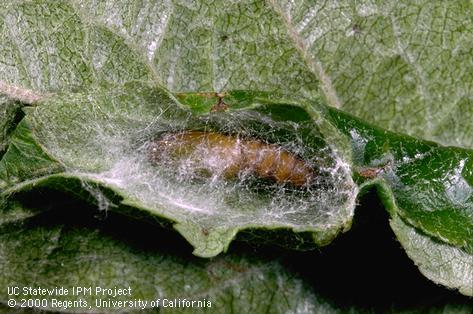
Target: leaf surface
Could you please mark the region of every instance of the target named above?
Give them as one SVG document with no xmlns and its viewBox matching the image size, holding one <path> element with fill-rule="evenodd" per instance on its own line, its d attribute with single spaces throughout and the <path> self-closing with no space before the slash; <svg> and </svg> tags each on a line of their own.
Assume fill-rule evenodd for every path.
<svg viewBox="0 0 473 314">
<path fill-rule="evenodd" d="M 3 95 L 0 95 L 0 158 L 4 153 L 9 143 L 11 133 L 14 129 L 15 125 L 15 121 L 21 104 L 16 103 L 12 101 L 7 97 Z"/>
<path fill-rule="evenodd" d="M 194 246 L 194 255 L 213 256 L 226 249 L 237 233 L 245 229 L 288 229 L 300 234 L 286 235 L 285 244 L 296 248 L 327 244 L 340 232 L 350 227 L 358 188 L 352 178 L 363 188 L 377 186 L 390 214 L 415 228 L 413 232 L 404 232 L 399 236 L 412 237 L 416 230 L 443 244 L 438 247 L 440 251 L 450 246 L 468 258 L 472 255 L 472 202 L 470 182 L 471 150 L 447 147 L 378 129 L 346 114 L 317 104 L 291 104 L 289 100 L 274 102 L 267 94 L 241 91 L 229 94 L 222 99 L 233 108 L 227 112 L 207 114 L 213 104 L 205 94 L 178 94 L 183 104 L 161 88 L 137 82 L 119 86 L 112 90 L 99 88 L 86 93 L 70 93 L 47 100 L 31 110 L 20 124 L 13 139 L 26 139 L 24 147 L 30 154 L 47 156 L 38 163 L 29 158 L 17 168 L 15 162 L 24 153 L 11 146 L 0 164 L 5 197 L 44 186 L 67 191 L 71 179 L 79 182 L 79 188 L 88 192 L 101 209 L 113 209 L 125 205 L 171 221 L 177 231 Z M 259 178 L 241 176 L 233 181 L 213 175 L 209 177 L 196 177 L 188 158 L 161 166 L 151 161 L 149 144 L 167 134 L 174 134 L 191 129 L 256 138 L 295 152 L 315 167 L 318 179 L 307 187 L 297 188 L 274 182 L 262 182 Z M 471 292 L 463 288 L 467 283 L 440 281 L 467 293 Z M 208 152 L 202 151 L 199 159 L 211 158 Z M 35 169 L 50 171 L 35 175 Z M 368 168 L 375 176 L 365 174 Z M 410 254 L 416 261 L 419 255 Z M 466 262 L 466 269 L 472 269 Z"/>
<path fill-rule="evenodd" d="M 207 4 L 199 1 L 192 4 L 182 1 L 153 3 L 145 1 L 143 5 L 137 6 L 132 2 L 118 3 L 108 0 L 97 7 L 93 1 L 83 1 L 82 9 L 95 20 L 134 43 L 151 63 L 162 84 L 172 91 L 221 91 L 238 89 L 271 91 L 312 98 L 321 93 L 327 104 L 344 110 L 384 128 L 451 145 L 471 147 L 473 135 L 470 123 L 473 114 L 471 99 L 473 63 L 472 54 L 472 2 L 460 0 L 442 4 L 423 0 L 408 4 L 391 1 L 380 3 L 365 1 L 353 3 L 315 3 L 303 0 L 297 1 L 271 0 L 266 2 L 244 1 Z"/>
<path fill-rule="evenodd" d="M 434 3 L 422 0 L 408 5 L 392 1 L 377 4 L 370 1 L 325 4 L 306 1 L 244 1 L 207 4 L 200 1 L 191 4 L 182 1 L 104 1 L 83 1 L 17 1 L 3 4 L 0 22 L 1 50 L 0 72 L 5 83 L 39 92 L 77 89 L 106 81 L 118 83 L 134 79 L 155 79 L 174 92 L 203 91 L 222 91 L 239 89 L 272 91 L 311 98 L 321 95 L 329 105 L 339 108 L 385 128 L 451 145 L 471 147 L 472 131 L 469 121 L 471 117 L 472 62 L 472 2 L 460 0 L 447 3 Z"/>
<path fill-rule="evenodd" d="M 115 89 L 98 89 L 85 93 L 66 94 L 46 101 L 30 111 L 17 129 L 11 146 L 0 163 L 5 196 L 20 191 L 53 184 L 60 190 L 68 190 L 66 182 L 62 188 L 60 181 L 74 178 L 84 182 L 84 188 L 107 208 L 113 209 L 115 202 L 142 209 L 152 214 L 172 221 L 177 229 L 195 248 L 195 254 L 202 256 L 213 256 L 225 249 L 240 230 L 260 228 L 271 229 L 286 229 L 301 233 L 300 241 L 321 245 L 329 243 L 339 231 L 347 229 L 351 221 L 357 189 L 350 175 L 348 142 L 341 137 L 337 140 L 336 130 L 322 119 L 318 122 L 301 108 L 287 105 L 270 106 L 254 103 L 248 109 L 222 113 L 194 115 L 164 90 L 141 83 L 131 83 Z M 211 164 L 220 165 L 210 177 L 198 177 L 189 158 L 169 164 L 152 163 L 150 144 L 168 134 L 173 134 L 191 129 L 234 134 L 244 138 L 258 139 L 259 146 L 271 143 L 276 151 L 282 149 L 292 152 L 303 158 L 315 173 L 314 182 L 300 188 L 286 184 L 264 180 L 244 172 L 232 181 L 217 175 L 229 157 L 223 156 L 206 161 L 210 152 L 204 150 L 195 157 Z M 107 196 L 93 186 L 97 184 L 112 190 L 117 195 L 104 203 Z M 255 158 L 254 163 L 263 163 Z M 292 110 L 292 117 L 286 114 Z"/>
<path fill-rule="evenodd" d="M 86 220 L 81 212 L 77 218 L 73 208 L 69 208 L 68 217 L 59 212 L 44 212 L 34 217 L 5 222 L 2 218 L 0 228 L 0 262 L 2 273 L 0 284 L 1 291 L 7 291 L 7 287 L 21 287 L 20 296 L 8 298 L 16 300 L 20 311 L 21 298 L 25 298 L 23 287 L 53 289 L 58 286 L 67 289 L 69 294 L 38 295 L 32 297 L 49 301 L 42 309 L 68 313 L 139 312 L 156 312 L 156 306 L 152 307 L 151 301 L 159 300 L 159 309 L 172 313 L 222 313 L 236 310 L 282 312 L 290 311 L 299 312 L 328 311 L 335 314 L 340 311 L 320 297 L 295 273 L 285 270 L 279 261 L 253 257 L 248 254 L 222 256 L 211 260 L 202 260 L 183 253 L 169 244 L 161 243 L 142 245 L 144 238 L 150 236 L 166 236 L 142 227 L 140 234 L 123 239 L 123 232 L 107 223 L 103 224 Z M 130 290 L 131 294 L 114 296 L 96 292 L 97 287 L 101 288 Z M 202 302 L 203 306 L 178 305 L 176 300 L 185 300 Z M 79 287 L 92 287 L 91 293 L 75 294 L 73 289 Z M 114 222 L 124 228 L 131 228 L 130 224 L 115 218 Z M 0 304 L 7 306 L 7 293 L 2 293 Z M 111 301 L 136 301 L 122 304 L 104 303 Z M 38 211 L 16 207 L 13 211 Z M 64 302 L 83 300 L 76 304 Z M 167 235 L 168 242 L 173 238 Z"/>
<path fill-rule="evenodd" d="M 458 290 L 465 295 L 473 295 L 472 287 L 473 277 L 473 259 L 472 255 L 456 247 L 435 240 L 405 223 L 398 217 L 394 217 L 390 223 L 398 239 L 401 243 L 410 257 L 416 264 L 424 275 L 435 282 Z"/>
</svg>

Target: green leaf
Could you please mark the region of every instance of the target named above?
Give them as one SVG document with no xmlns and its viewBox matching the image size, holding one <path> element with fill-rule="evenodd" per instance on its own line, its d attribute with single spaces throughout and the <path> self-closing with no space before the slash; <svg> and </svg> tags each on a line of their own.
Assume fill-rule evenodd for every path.
<svg viewBox="0 0 473 314">
<path fill-rule="evenodd" d="M 323 310 L 333 313 L 340 312 L 319 296 L 295 273 L 285 270 L 279 261 L 253 257 L 246 254 L 222 256 L 211 260 L 196 259 L 172 247 L 173 238 L 142 227 L 139 236 L 124 236 L 124 229 L 120 232 L 116 225 L 126 228 L 134 227 L 113 218 L 114 226 L 108 223 L 102 225 L 83 219 L 85 213 L 74 213 L 74 209 L 70 209 L 65 224 L 59 222 L 65 218 L 58 210 L 15 222 L 0 224 L 0 268 L 2 272 L 0 279 L 0 290 L 3 291 L 0 303 L 7 307 L 7 288 L 24 287 L 53 289 L 57 287 L 67 289 L 69 295 L 58 295 L 32 296 L 33 299 L 47 299 L 48 303 L 43 309 L 64 312 L 91 313 L 116 312 L 138 312 L 143 307 L 148 312 L 155 312 L 150 303 L 160 298 L 160 309 L 173 313 L 220 313 L 243 310 L 251 312 L 310 312 Z M 131 289 L 131 295 L 121 295 L 117 296 L 96 294 L 96 287 L 111 289 Z M 203 307 L 168 307 L 175 299 L 200 301 Z M 143 301 L 136 307 L 129 306 L 97 305 L 96 301 Z M 142 245 L 143 238 L 149 236 L 166 236 L 168 242 L 158 241 L 154 244 Z M 91 288 L 91 293 L 72 295 L 76 287 Z M 25 296 L 22 289 L 20 295 L 8 297 L 17 300 L 17 310 Z M 82 300 L 80 305 L 61 305 L 58 301 L 77 301 Z"/>
<path fill-rule="evenodd" d="M 124 205 L 142 210 L 172 222 L 176 230 L 194 246 L 194 255 L 213 256 L 225 250 L 238 232 L 245 229 L 282 229 L 288 229 L 301 234 L 286 236 L 284 242 L 295 248 L 308 247 L 312 243 L 323 245 L 331 241 L 340 230 L 346 230 L 350 225 L 358 189 L 352 180 L 352 174 L 363 190 L 376 185 L 392 217 L 400 216 L 404 221 L 440 244 L 440 250 L 451 248 L 468 257 L 472 257 L 473 245 L 471 234 L 473 227 L 470 179 L 472 151 L 447 147 L 374 128 L 346 114 L 318 105 L 291 105 L 288 100 L 273 101 L 267 94 L 241 91 L 229 94 L 222 99 L 231 106 L 236 103 L 241 104 L 228 112 L 207 114 L 212 104 L 206 94 L 179 94 L 179 98 L 198 114 L 193 114 L 164 90 L 136 81 L 113 89 L 96 88 L 87 93 L 70 93 L 47 99 L 28 112 L 16 131 L 26 139 L 25 150 L 43 149 L 42 154 L 49 157 L 50 169 L 62 165 L 50 173 L 35 175 L 36 163 L 23 162 L 16 173 L 17 155 L 23 152 L 9 149 L 0 164 L 1 173 L 14 174 L 17 181 L 1 176 L 5 186 L 4 196 L 41 187 L 69 190 L 73 179 L 82 182 L 82 188 L 91 194 L 102 209 L 117 209 Z M 313 160 L 318 180 L 310 186 L 300 189 L 242 179 L 231 181 L 216 178 L 193 180 L 186 171 L 180 170 L 184 163 L 158 165 L 150 162 L 148 142 L 167 134 L 190 129 L 249 136 L 290 149 L 306 160 Z M 437 280 L 456 289 L 459 283 Z M 373 177 L 365 175 L 367 168 L 376 173 Z M 414 236 L 415 231 L 398 236 Z M 470 293 L 468 289 L 461 288 L 462 293 Z M 419 263 L 417 255 L 409 254 Z M 200 158 L 207 158 L 205 150 Z M 31 128 L 21 128 L 31 123 Z"/>
<path fill-rule="evenodd" d="M 11 137 L 8 149 L 0 162 L 0 189 L 4 189 L 15 184 L 24 184 L 28 179 L 33 179 L 59 171 L 63 169 L 62 165 L 47 154 L 41 146 L 36 142 L 31 133 L 31 128 L 27 120 L 23 119 L 18 125 Z"/>
<path fill-rule="evenodd" d="M 301 233 L 297 240 L 322 245 L 331 241 L 340 230 L 346 230 L 351 222 L 357 189 L 352 180 L 349 167 L 349 145 L 345 139 L 337 135 L 337 131 L 314 112 L 312 117 L 301 108 L 288 105 L 268 105 L 253 103 L 250 109 L 222 113 L 193 115 L 162 89 L 141 83 L 130 83 L 115 89 L 96 89 L 86 93 L 67 94 L 46 100 L 29 112 L 17 129 L 13 144 L 22 141 L 20 145 L 11 145 L 0 164 L 0 178 L 5 190 L 3 196 L 43 186 L 53 186 L 61 190 L 67 189 L 69 179 L 78 178 L 99 203 L 108 198 L 94 184 L 110 189 L 115 196 L 104 203 L 112 209 L 119 204 L 139 208 L 172 221 L 177 229 L 195 248 L 194 253 L 200 256 L 213 256 L 226 249 L 239 230 L 260 228 L 271 229 L 286 229 Z M 298 188 L 260 180 L 251 176 L 246 179 L 230 180 L 214 177 L 196 181 L 192 179 L 193 170 L 182 169 L 187 161 L 183 159 L 181 164 L 153 164 L 150 159 L 149 142 L 164 135 L 188 129 L 202 129 L 260 139 L 295 152 L 308 163 L 317 174 L 310 185 Z M 24 155 L 35 157 L 22 161 Z M 205 150 L 199 158 L 207 158 Z"/>
<path fill-rule="evenodd" d="M 5 96 L 0 94 L 0 158 L 4 153 L 9 143 L 10 135 L 13 130 L 15 126 L 15 121 L 17 117 L 18 112 L 21 105 L 12 101 Z"/>
<path fill-rule="evenodd" d="M 93 20 L 132 42 L 150 62 L 161 82 L 174 91 L 217 91 L 241 89 L 276 91 L 294 95 L 313 97 L 321 92 L 328 104 L 347 111 L 385 128 L 452 145 L 472 147 L 473 130 L 470 121 L 473 116 L 471 94 L 472 85 L 473 59 L 471 52 L 473 28 L 472 19 L 473 7 L 471 1 L 454 0 L 447 3 L 423 0 L 407 4 L 391 1 L 380 3 L 369 1 L 324 4 L 301 0 L 296 2 L 272 0 L 265 2 L 255 1 L 217 2 L 208 7 L 205 1 L 197 1 L 191 5 L 186 2 L 145 2 L 139 7 L 133 1 L 123 2 L 107 1 L 98 5 L 93 1 L 83 1 L 80 12 L 85 12 Z"/>
<path fill-rule="evenodd" d="M 391 132 L 371 126 L 358 119 L 333 109 L 320 107 L 326 118 L 332 121 L 338 130 L 351 139 L 352 164 L 355 174 L 355 178 L 363 190 L 376 186 L 389 212 L 394 217 L 400 216 L 409 225 L 414 228 L 412 232 L 403 234 L 402 241 L 409 253 L 410 248 L 406 242 L 409 237 L 417 236 L 439 244 L 437 250 L 439 254 L 430 256 L 432 264 L 444 264 L 446 268 L 456 269 L 455 260 L 440 258 L 442 253 L 447 257 L 452 250 L 463 256 L 465 276 L 461 270 L 456 275 L 460 278 L 456 281 L 441 280 L 445 275 L 443 270 L 432 267 L 433 272 L 426 276 L 451 288 L 460 288 L 463 293 L 471 295 L 471 289 L 464 288 L 471 285 L 469 273 L 473 270 L 473 238 L 472 151 L 454 147 L 444 147 L 434 143 Z M 231 106 L 235 103 L 243 103 L 250 107 L 252 103 L 264 103 L 269 101 L 264 94 L 238 92 L 229 94 L 227 103 Z M 189 104 L 196 103 L 198 108 L 203 108 L 203 102 L 198 100 L 197 95 L 180 97 Z M 409 254 L 418 265 L 423 264 L 419 255 Z M 282 112 L 282 116 L 292 116 L 295 112 Z M 413 237 L 411 242 L 418 241 Z M 208 97 L 204 94 L 201 98 Z M 436 269 L 439 273 L 435 274 Z"/>
<path fill-rule="evenodd" d="M 472 147 L 473 129 L 470 122 L 473 116 L 471 92 L 472 87 L 473 57 L 471 53 L 473 28 L 472 19 L 473 6 L 471 1 L 436 2 L 421 0 L 408 3 L 396 1 L 362 1 L 341 3 L 335 2 L 329 4 L 304 1 L 294 3 L 287 1 L 270 1 L 285 21 L 292 40 L 300 49 L 302 55 L 323 69 L 323 75 L 331 84 L 324 91 L 329 104 L 336 105 L 340 108 L 384 128 L 440 142 L 445 144 Z M 336 95 L 337 102 L 330 101 L 332 95 Z"/>
<path fill-rule="evenodd" d="M 220 1 L 214 2 L 210 5 L 204 1 L 198 1 L 191 4 L 185 1 L 166 2 L 144 1 L 139 5 L 132 1 L 117 2 L 113 1 L 105 1 L 99 4 L 93 1 L 81 1 L 79 14 L 99 25 L 103 25 L 117 35 L 127 39 L 141 54 L 142 58 L 150 64 L 162 84 L 172 91 L 216 91 L 240 89 L 266 90 L 287 92 L 308 96 L 317 90 L 317 79 L 298 52 L 296 47 L 289 37 L 287 28 L 270 4 L 257 1 L 228 2 Z"/>
<path fill-rule="evenodd" d="M 270 98 L 269 103 L 284 103 L 283 99 L 315 99 L 355 114 L 384 128 L 463 147 L 472 147 L 471 63 L 472 5 L 469 1 L 399 3 L 395 2 L 374 3 L 368 2 L 320 4 L 301 1 L 296 3 L 283 1 L 214 3 L 210 6 L 204 2 L 106 1 L 36 1 L 7 1 L 0 5 L 0 92 L 6 96 L 0 102 L 0 110 L 7 103 L 33 103 L 53 95 L 49 102 L 58 104 L 69 97 L 82 97 L 102 92 L 83 90 L 105 88 L 136 79 L 158 82 L 174 91 L 221 91 L 243 89 L 270 91 L 264 96 L 231 93 L 225 100 L 235 106 L 274 116 L 274 109 L 267 110 L 258 98 Z M 364 187 L 377 186 L 391 214 L 399 217 L 416 232 L 404 233 L 412 238 L 423 235 L 471 254 L 472 223 L 471 192 L 471 151 L 446 148 L 373 129 L 357 121 L 352 129 L 342 123 L 352 124 L 353 119 L 330 113 L 326 116 L 304 105 L 311 118 L 322 124 L 321 136 L 360 176 L 354 178 Z M 11 111 L 0 118 L 0 152 L 11 142 L 1 162 L 0 189 L 9 188 L 11 192 L 53 182 L 61 188 L 60 180 L 79 179 L 104 207 L 115 205 L 104 201 L 103 188 L 118 184 L 88 175 L 108 168 L 112 160 L 123 152 L 108 152 L 109 147 L 121 147 L 122 143 L 96 142 L 89 146 L 88 136 L 98 133 L 85 127 L 75 126 L 82 133 L 68 134 L 55 143 L 62 130 L 57 125 L 52 134 L 36 133 L 28 117 L 21 123 L 11 139 L 9 132 L 12 119 Z M 182 224 L 177 227 L 204 254 L 215 254 L 226 247 L 237 230 L 216 227 L 206 243 L 194 225 Z M 154 123 L 134 116 L 132 107 L 129 117 L 119 117 L 117 121 L 108 121 L 108 117 L 94 116 L 92 120 L 101 126 L 99 138 L 129 138 L 135 121 Z M 324 244 L 350 225 L 353 204 L 345 203 L 341 215 L 324 220 L 324 228 L 310 231 L 317 243 Z M 113 186 L 114 201 L 142 208 L 141 200 L 131 199 Z M 352 140 L 353 147 L 348 149 L 342 136 L 323 120 L 327 117 Z M 200 103 L 191 109 L 202 115 L 212 104 L 197 97 Z M 85 113 L 76 108 L 66 112 L 75 118 Z M 115 134 L 110 125 L 120 125 L 124 134 Z M 355 196 L 351 182 L 347 187 L 352 201 Z M 93 158 L 94 150 L 99 152 L 95 157 L 107 155 L 106 159 Z M 70 101 L 82 105 L 84 98 Z M 55 92 L 63 93 L 62 98 L 54 97 Z M 98 103 L 107 103 L 104 96 Z M 88 143 L 77 148 L 77 143 Z"/>
<path fill-rule="evenodd" d="M 472 147 L 473 130 L 469 122 L 473 114 L 470 93 L 472 86 L 472 2 L 466 1 L 434 2 L 423 0 L 408 4 L 391 1 L 380 3 L 365 0 L 354 3 L 333 3 L 326 5 L 303 0 L 296 3 L 281 0 L 261 1 L 216 2 L 209 6 L 206 2 L 128 1 L 38 1 L 15 1 L 2 4 L 0 15 L 0 73 L 3 80 L 18 87 L 42 91 L 71 90 L 105 81 L 122 82 L 133 79 L 155 78 L 172 91 L 220 91 L 240 89 L 272 91 L 312 98 L 322 94 L 328 104 L 352 113 L 382 127 L 451 145 Z"/>
<path fill-rule="evenodd" d="M 401 243 L 409 255 L 428 278 L 452 288 L 457 288 L 466 295 L 472 295 L 471 287 L 473 268 L 473 210 L 472 151 L 453 147 L 446 147 L 369 126 L 361 121 L 341 112 L 332 109 L 328 111 L 334 122 L 352 141 L 354 166 L 358 168 L 358 182 L 362 182 L 362 190 L 376 186 L 383 201 L 392 216 L 391 225 Z M 366 178 L 363 174 L 366 170 L 375 171 L 375 176 Z"/>
<path fill-rule="evenodd" d="M 2 44 L 0 48 L 0 86 L 14 86 L 16 90 L 22 90 L 26 93 L 36 92 L 38 96 L 57 91 L 74 90 L 93 84 L 104 84 L 109 81 L 120 82 L 135 79 L 146 79 L 151 77 L 151 71 L 145 62 L 141 61 L 139 53 L 131 47 L 124 38 L 102 26 L 94 23 L 88 17 L 80 15 L 78 9 L 73 7 L 68 1 L 38 1 L 28 2 L 16 1 L 12 3 L 3 3 L 0 8 L 0 40 Z"/>
<path fill-rule="evenodd" d="M 473 189 L 472 164 L 473 151 L 454 147 L 446 147 L 433 143 L 371 127 L 361 121 L 341 112 L 331 110 L 330 115 L 338 128 L 351 138 L 354 155 L 353 159 L 361 174 L 364 168 L 371 168 L 376 170 L 375 180 L 371 181 L 367 180 L 365 184 L 376 185 L 385 192 L 385 203 L 390 210 L 396 212 L 410 223 L 432 236 L 440 240 L 465 249 L 471 254 L 473 250 Z"/>
<path fill-rule="evenodd" d="M 473 257 L 471 253 L 468 253 L 454 246 L 449 245 L 433 239 L 405 223 L 400 217 L 396 216 L 390 222 L 392 229 L 410 257 L 416 264 L 424 275 L 435 282 L 458 290 L 465 295 L 473 295 Z"/>
<path fill-rule="evenodd" d="M 24 296 L 6 296 L 8 287 L 26 287 L 51 289 L 65 287 L 70 293 L 66 296 L 34 296 L 33 298 L 48 300 L 48 309 L 63 313 L 80 312 L 123 312 L 123 308 L 97 308 L 94 300 L 160 300 L 162 305 L 165 299 L 209 300 L 213 306 L 209 308 L 161 308 L 164 312 L 179 313 L 186 312 L 224 313 L 243 310 L 258 312 L 280 313 L 290 311 L 300 313 L 376 313 L 380 311 L 380 307 L 339 306 L 337 301 L 329 298 L 316 276 L 314 284 L 295 269 L 287 268 L 287 261 L 278 253 L 259 250 L 257 255 L 241 246 L 229 254 L 211 259 L 199 259 L 188 254 L 179 239 L 155 226 L 131 220 L 112 213 L 104 220 L 97 220 L 92 217 L 96 210 L 66 197 L 49 193 L 41 197 L 35 196 L 28 201 L 35 207 L 26 207 L 18 204 L 0 212 L 0 290 L 5 292 L 0 296 L 0 310 L 11 312 L 7 299 L 16 299 L 19 303 Z M 394 305 L 395 312 L 403 313 L 446 313 L 471 313 L 471 308 L 467 299 L 449 298 L 423 304 L 420 309 L 415 305 Z M 131 289 L 131 296 L 95 296 L 95 287 Z M 75 301 L 82 298 L 93 308 L 73 306 L 52 308 L 52 299 L 63 301 Z M 86 294 L 79 296 L 71 296 L 73 287 L 93 287 L 93 295 Z M 14 220 L 3 220 L 4 215 L 12 217 L 15 211 L 18 218 Z M 316 273 L 335 270 L 316 269 Z M 40 205 L 41 201 L 46 202 L 46 207 Z M 27 212 L 37 215 L 21 215 Z M 155 312 L 154 308 L 144 312 Z M 128 306 L 126 312 L 133 312 Z M 314 270 L 306 270 L 306 275 Z"/>
</svg>

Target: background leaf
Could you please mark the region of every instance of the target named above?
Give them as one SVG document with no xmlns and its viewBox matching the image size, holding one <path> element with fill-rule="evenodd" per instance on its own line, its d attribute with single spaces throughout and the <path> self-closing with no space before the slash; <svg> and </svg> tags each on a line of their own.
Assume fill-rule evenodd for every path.
<svg viewBox="0 0 473 314">
<path fill-rule="evenodd" d="M 380 2 L 372 1 L 321 3 L 313 3 L 309 1 L 271 1 L 285 22 L 294 42 L 299 43 L 301 53 L 314 62 L 318 62 L 331 82 L 332 93 L 336 94 L 340 108 L 384 128 L 436 141 L 444 144 L 471 147 L 473 135 L 470 121 L 473 113 L 471 93 L 473 82 L 471 74 L 473 65 L 472 52 L 472 1 L 458 1 L 442 2 L 420 1 L 406 3 L 395 1 Z"/>
<path fill-rule="evenodd" d="M 472 27 L 472 2 L 460 0 L 447 3 L 423 1 L 408 4 L 393 2 L 378 3 L 370 1 L 325 4 L 306 1 L 246 1 L 214 3 L 210 6 L 204 2 L 168 1 L 102 1 L 36 1 L 25 3 L 18 1 L 2 5 L 0 31 L 2 38 L 0 72 L 3 80 L 13 85 L 38 91 L 69 90 L 103 81 L 122 82 L 133 79 L 155 79 L 173 91 L 217 91 L 241 89 L 274 91 L 312 98 L 322 93 L 328 104 L 345 110 L 385 128 L 452 145 L 471 147 L 472 129 L 468 123 L 471 117 Z"/>
<path fill-rule="evenodd" d="M 94 207 L 49 190 L 33 195 L 23 195 L 22 202 L 29 205 L 19 205 L 0 212 L 0 241 L 1 290 L 5 292 L 8 286 L 39 286 L 44 287 L 65 286 L 69 288 L 76 285 L 89 286 L 131 287 L 133 299 L 179 298 L 212 300 L 212 308 L 207 308 L 206 313 L 222 313 L 243 308 L 256 311 L 312 313 L 321 311 L 325 313 L 378 313 L 386 310 L 398 313 L 418 313 L 420 309 L 428 313 L 454 312 L 464 314 L 472 312 L 466 298 L 444 290 L 426 281 L 412 280 L 416 276 L 420 277 L 394 244 L 382 210 L 373 215 L 365 211 L 358 227 L 342 241 L 317 254 L 306 252 L 293 256 L 284 251 L 253 248 L 237 245 L 228 255 L 210 259 L 200 259 L 190 255 L 185 243 L 174 234 L 150 224 L 140 222 L 109 212 L 106 219 L 96 219 L 97 215 L 104 218 Z M 400 271 L 384 277 L 386 265 L 394 267 L 408 266 L 407 273 Z M 69 308 L 60 312 L 104 312 L 98 309 Z M 0 309 L 11 313 L 6 304 L 6 293 L 0 299 Z M 160 308 L 166 312 L 183 312 L 183 308 Z M 13 212 L 18 213 L 16 220 L 3 221 L 5 214 L 13 217 Z M 82 296 L 85 300 L 94 302 L 94 296 Z M 376 199 L 372 197 L 364 200 L 372 203 Z M 376 253 L 381 249 L 385 250 L 383 256 Z M 76 299 L 70 295 L 59 299 Z M 314 265 L 312 269 L 307 268 L 307 262 Z M 341 294 L 336 291 L 353 292 Z M 199 310 L 193 307 L 190 312 Z M 374 231 L 378 236 L 372 237 Z"/>
<path fill-rule="evenodd" d="M 84 205 L 75 213 L 69 201 L 67 214 L 62 208 L 36 215 L 32 218 L 1 224 L 0 247 L 0 264 L 3 271 L 0 280 L 0 287 L 3 292 L 9 287 L 63 287 L 69 290 L 68 296 L 45 297 L 49 300 L 48 310 L 83 313 L 100 313 L 112 311 L 141 312 L 139 308 L 96 306 L 96 300 L 140 300 L 148 301 L 148 312 L 157 311 L 149 306 L 151 300 L 161 299 L 161 309 L 174 313 L 203 312 L 221 313 L 243 308 L 249 311 L 294 312 L 324 311 L 337 312 L 335 308 L 319 297 L 295 273 L 286 271 L 278 261 L 233 254 L 210 260 L 197 259 L 172 246 L 173 237 L 145 226 L 139 234 L 125 239 L 116 230 L 117 224 L 126 229 L 137 227 L 119 218 L 110 218 L 109 222 L 102 223 L 86 218 Z M 79 287 L 103 287 L 131 288 L 132 296 L 102 296 L 90 295 L 72 296 L 72 288 Z M 178 299 L 210 301 L 212 307 L 198 308 L 163 308 L 164 299 L 171 300 Z M 52 299 L 64 301 L 81 299 L 88 304 L 84 307 L 52 307 Z M 157 237 L 153 245 L 143 245 L 142 239 L 148 236 Z M 3 294 L 0 303 L 6 305 L 6 294 Z M 165 235 L 167 241 L 156 240 Z M 22 295 L 16 299 L 20 305 Z"/>
<path fill-rule="evenodd" d="M 18 112 L 21 105 L 9 99 L 5 95 L 0 95 L 0 159 L 4 153 L 9 143 L 11 133 L 14 129 L 15 125 L 15 120 L 19 119 Z"/>
<path fill-rule="evenodd" d="M 307 1 L 271 1 L 242 1 L 208 5 L 204 2 L 189 4 L 185 1 L 162 2 L 156 5 L 146 2 L 138 6 L 132 2 L 126 4 L 107 1 L 97 7 L 94 2 L 84 1 L 82 7 L 98 21 L 127 38 L 147 54 L 161 82 L 173 91 L 216 91 L 242 89 L 276 91 L 314 98 L 320 91 L 328 103 L 385 128 L 452 145 L 471 147 L 473 135 L 469 122 L 473 113 L 471 109 L 472 70 L 472 3 L 460 0 L 447 3 L 434 3 L 427 1 L 406 4 L 393 1 L 380 3 L 373 1 L 318 3 Z M 152 28 L 153 38 L 143 34 Z"/>
</svg>

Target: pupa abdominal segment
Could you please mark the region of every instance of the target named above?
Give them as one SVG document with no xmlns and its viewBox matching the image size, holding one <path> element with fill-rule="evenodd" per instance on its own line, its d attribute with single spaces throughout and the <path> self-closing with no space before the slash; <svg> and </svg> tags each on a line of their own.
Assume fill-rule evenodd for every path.
<svg viewBox="0 0 473 314">
<path fill-rule="evenodd" d="M 309 184 L 314 177 L 314 170 L 303 159 L 275 144 L 269 144 L 257 139 L 241 138 L 235 135 L 226 135 L 215 132 L 193 131 L 184 131 L 176 133 L 168 133 L 151 142 L 149 149 L 150 158 L 152 162 L 184 168 L 192 172 L 214 177 L 221 177 L 229 179 L 251 174 L 259 178 L 268 179 L 278 183 L 288 184 L 299 187 Z"/>
</svg>

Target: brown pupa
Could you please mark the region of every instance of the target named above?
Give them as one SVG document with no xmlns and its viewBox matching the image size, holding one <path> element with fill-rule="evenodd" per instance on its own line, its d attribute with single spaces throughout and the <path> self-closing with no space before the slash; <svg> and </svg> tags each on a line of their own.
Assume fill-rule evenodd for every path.
<svg viewBox="0 0 473 314">
<path fill-rule="evenodd" d="M 252 174 L 258 177 L 272 180 L 278 183 L 287 183 L 297 187 L 307 185 L 314 178 L 314 171 L 305 161 L 294 154 L 274 144 L 268 144 L 256 139 L 247 139 L 231 135 L 226 135 L 214 132 L 192 131 L 186 131 L 177 133 L 169 133 L 152 142 L 150 146 L 150 159 L 154 162 L 165 163 L 171 161 L 184 161 L 187 166 L 194 169 L 198 169 L 200 173 L 204 173 L 208 176 L 221 176 L 228 179 L 237 177 L 243 174 Z"/>
</svg>

